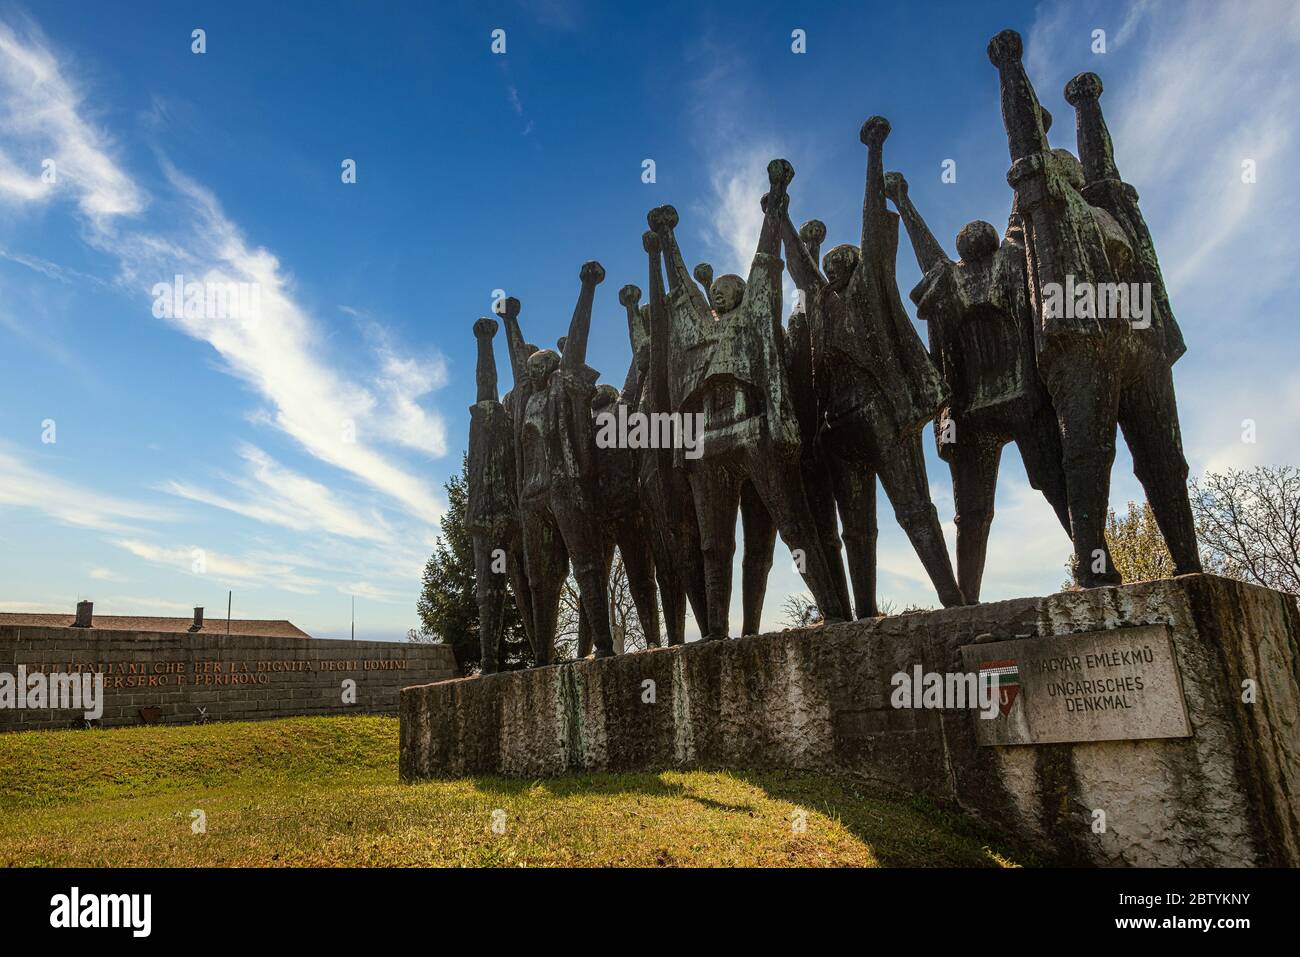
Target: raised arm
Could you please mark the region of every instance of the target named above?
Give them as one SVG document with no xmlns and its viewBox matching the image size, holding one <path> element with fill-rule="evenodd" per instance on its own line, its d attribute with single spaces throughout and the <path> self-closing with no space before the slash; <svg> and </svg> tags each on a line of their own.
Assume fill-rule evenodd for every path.
<svg viewBox="0 0 1300 957">
<path fill-rule="evenodd" d="M 620 303 L 626 308 L 629 338 L 632 356 L 623 391 L 623 400 L 631 402 L 635 402 L 640 390 L 638 357 L 643 349 L 648 347 L 648 335 L 643 324 L 640 308 L 641 290 L 632 283 L 621 288 L 619 294 Z"/>
<path fill-rule="evenodd" d="M 951 261 L 909 199 L 907 182 L 900 172 L 888 172 L 884 178 L 885 193 L 894 204 L 906 229 L 921 272 L 926 273 L 934 266 Z"/>
<path fill-rule="evenodd" d="M 874 270 L 883 260 L 883 227 L 885 219 L 885 205 L 883 143 L 891 131 L 889 121 L 881 116 L 872 116 L 865 121 L 860 132 L 860 140 L 868 149 L 868 157 L 862 221 L 861 260 L 864 266 Z"/>
<path fill-rule="evenodd" d="M 691 275 L 684 261 L 676 240 L 674 231 L 680 219 L 675 208 L 668 204 L 651 210 L 647 216 L 648 224 L 658 238 L 663 261 L 663 268 L 667 275 L 668 294 L 673 295 L 679 289 L 693 286 Z"/>
<path fill-rule="evenodd" d="M 783 159 L 774 159 L 768 164 L 769 190 L 763 201 L 764 218 L 754 260 L 744 294 L 745 301 L 752 301 L 755 296 L 767 295 L 771 304 L 771 319 L 773 340 L 779 350 L 784 351 L 784 328 L 782 322 L 782 294 L 780 270 L 782 219 L 788 219 L 788 186 L 794 176 L 793 166 Z"/>
<path fill-rule="evenodd" d="M 782 221 L 788 221 L 788 187 L 794 176 L 794 170 L 790 163 L 784 159 L 774 159 L 768 163 L 769 191 L 763 199 L 764 218 L 756 252 L 780 258 L 782 235 Z"/>
<path fill-rule="evenodd" d="M 1088 185 L 1107 179 L 1120 180 L 1120 175 L 1114 160 L 1112 142 L 1099 102 L 1103 89 L 1100 77 L 1096 73 L 1085 72 L 1077 75 L 1067 83 L 1064 92 L 1066 100 L 1076 111 L 1076 126 L 1078 154 L 1084 170 L 1085 180 Z"/>
<path fill-rule="evenodd" d="M 670 412 L 671 402 L 669 383 L 669 366 L 671 350 L 671 325 L 665 295 L 661 263 L 661 245 L 658 235 L 648 229 L 643 235 L 643 247 L 648 257 L 648 275 L 649 295 L 648 302 L 650 347 L 649 394 L 653 412 Z"/>
<path fill-rule="evenodd" d="M 492 341 L 498 330 L 498 323 L 491 318 L 481 317 L 474 323 L 473 330 L 477 343 L 477 364 L 476 368 L 477 402 L 499 400 L 497 384 L 497 372 Z"/>
<path fill-rule="evenodd" d="M 787 192 L 785 201 L 778 207 L 780 234 L 785 253 L 785 260 L 792 279 L 799 290 L 807 297 L 815 297 L 824 281 L 817 267 L 819 247 L 825 236 L 825 225 L 816 220 L 809 220 L 800 231 L 796 231 L 789 215 Z M 765 214 L 770 198 L 770 193 L 762 199 Z M 804 231 L 808 231 L 808 238 L 816 240 L 811 247 L 804 236 Z"/>
<path fill-rule="evenodd" d="M 500 313 L 504 321 L 506 332 L 507 346 L 514 382 L 518 384 L 527 381 L 527 359 L 535 349 L 530 349 L 524 340 L 518 320 L 520 309 L 520 303 L 518 299 L 512 297 L 505 299 Z"/>
<path fill-rule="evenodd" d="M 581 289 L 569 328 L 561 360 L 561 368 L 565 370 L 577 370 L 585 365 L 595 288 L 605 277 L 604 269 L 599 262 L 589 261 L 582 266 L 580 272 Z"/>
<path fill-rule="evenodd" d="M 1008 219 L 1006 237 L 1011 240 L 1023 244 L 1023 220 L 1020 214 L 1018 204 L 1018 195 L 1013 192 L 1013 204 Z M 1050 132 L 1053 119 L 1052 114 L 1040 105 L 1040 112 L 1043 131 L 1045 135 Z"/>
<path fill-rule="evenodd" d="M 1021 61 L 1022 44 L 1020 35 L 1013 30 L 1003 30 L 989 42 L 987 52 L 990 60 L 999 71 L 1001 106 L 1011 159 L 1014 162 L 1026 156 L 1046 151 L 1049 147 L 1043 124 L 1042 111 L 1034 90 Z"/>
</svg>

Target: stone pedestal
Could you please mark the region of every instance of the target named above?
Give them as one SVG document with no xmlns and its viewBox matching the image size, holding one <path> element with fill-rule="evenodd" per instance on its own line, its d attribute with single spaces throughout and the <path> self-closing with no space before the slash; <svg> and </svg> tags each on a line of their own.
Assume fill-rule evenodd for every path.
<svg viewBox="0 0 1300 957">
<path fill-rule="evenodd" d="M 880 786 L 945 801 L 1058 863 L 1158 866 L 1300 866 L 1300 617 L 1294 597 L 1213 576 L 1194 575 L 719 642 L 695 643 L 602 660 L 405 688 L 401 693 L 401 772 L 406 779 L 474 774 L 545 776 L 577 772 L 673 768 L 806 769 L 850 774 Z M 899 675 L 939 674 L 953 683 L 984 669 L 1003 681 L 996 718 L 969 706 L 899 707 Z"/>
</svg>

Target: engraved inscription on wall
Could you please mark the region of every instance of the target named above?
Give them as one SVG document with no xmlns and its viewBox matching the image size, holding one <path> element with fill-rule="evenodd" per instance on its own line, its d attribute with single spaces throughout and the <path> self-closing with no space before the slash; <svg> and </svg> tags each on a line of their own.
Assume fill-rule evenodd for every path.
<svg viewBox="0 0 1300 957">
<path fill-rule="evenodd" d="M 38 662 L 24 665 L 27 673 L 103 673 L 105 688 L 170 688 L 179 686 L 270 685 L 279 677 L 296 673 L 347 672 L 400 672 L 408 669 L 408 661 L 404 659 L 332 659 L 314 660 L 292 659 L 225 659 L 213 658 L 190 662 L 165 660 L 152 662 L 108 661 Z"/>
</svg>

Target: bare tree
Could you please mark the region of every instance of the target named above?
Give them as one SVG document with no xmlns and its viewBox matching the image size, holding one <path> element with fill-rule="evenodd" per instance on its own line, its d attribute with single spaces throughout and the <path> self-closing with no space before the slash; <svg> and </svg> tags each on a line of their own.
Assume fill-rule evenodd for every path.
<svg viewBox="0 0 1300 957">
<path fill-rule="evenodd" d="M 1294 594 L 1300 594 L 1300 470 L 1289 466 L 1272 467 L 1260 466 L 1246 471 L 1228 470 L 1222 473 L 1211 472 L 1190 483 L 1190 497 L 1206 570 Z"/>
<path fill-rule="evenodd" d="M 636 610 L 627 575 L 620 552 L 616 551 L 609 578 L 608 591 L 610 626 L 616 653 L 645 650 L 647 646 L 645 633 Z M 580 598 L 575 579 L 570 575 L 562 589 L 557 628 L 556 645 L 558 660 L 571 659 L 577 656 L 579 644 L 578 638 Z M 660 618 L 662 623 L 662 611 L 660 607 Z"/>
<path fill-rule="evenodd" d="M 789 628 L 803 628 L 816 624 L 822 620 L 822 616 L 811 595 L 806 592 L 788 595 L 782 606 L 782 623 Z"/>
<path fill-rule="evenodd" d="M 822 621 L 822 617 L 809 593 L 800 593 L 788 596 L 782 606 L 781 624 L 789 628 L 809 627 Z M 900 611 L 896 603 L 888 599 L 880 598 L 876 603 L 881 616 L 887 617 L 918 612 L 938 610 L 931 607 L 914 604 L 908 604 Z"/>
</svg>

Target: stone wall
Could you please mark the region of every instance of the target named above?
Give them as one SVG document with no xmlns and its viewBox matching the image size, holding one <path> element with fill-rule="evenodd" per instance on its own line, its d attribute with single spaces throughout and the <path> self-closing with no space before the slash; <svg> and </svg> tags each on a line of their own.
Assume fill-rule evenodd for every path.
<svg viewBox="0 0 1300 957">
<path fill-rule="evenodd" d="M 74 673 L 80 670 L 105 674 L 103 726 L 142 724 L 148 718 L 163 723 L 187 723 L 203 720 L 249 720 L 289 716 L 349 713 L 397 713 L 399 690 L 406 685 L 449 678 L 457 674 L 452 649 L 445 645 L 275 637 L 158 634 L 94 629 L 0 626 L 0 673 L 19 674 L 17 670 Z M 21 709 L 0 706 L 0 731 L 77 727 L 84 726 L 81 711 Z M 343 703 L 343 680 L 355 680 L 355 704 Z"/>
<path fill-rule="evenodd" d="M 683 646 L 483 678 L 450 680 L 401 691 L 401 768 L 404 778 L 485 773 L 536 776 L 582 771 L 707 767 L 816 769 L 849 773 L 881 787 L 931 796 L 1033 847 L 1049 861 L 1115 866 L 1300 865 L 1300 618 L 1294 597 L 1212 576 L 1195 576 L 928 612 L 830 627 Z M 1028 636 L 1049 636 L 1161 623 L 1168 626 L 1191 729 L 1191 737 L 1007 746 L 978 746 L 972 710 L 902 710 L 891 707 L 892 676 L 920 664 L 928 672 L 961 672 L 963 646 Z M 1246 681 L 1254 681 L 1255 703 L 1242 701 Z M 1105 812 L 1105 830 L 1096 832 L 1097 811 Z"/>
</svg>

